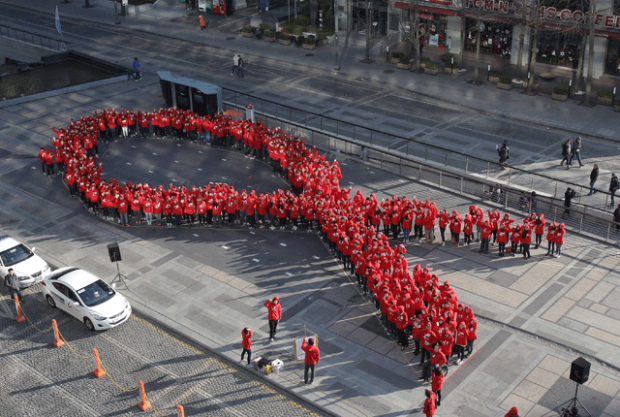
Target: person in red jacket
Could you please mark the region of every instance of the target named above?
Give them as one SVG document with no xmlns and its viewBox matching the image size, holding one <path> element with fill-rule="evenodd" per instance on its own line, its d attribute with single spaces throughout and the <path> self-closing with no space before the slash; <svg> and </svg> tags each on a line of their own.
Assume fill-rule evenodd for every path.
<svg viewBox="0 0 620 417">
<path fill-rule="evenodd" d="M 564 242 L 565 229 L 565 225 L 564 223 L 560 223 L 556 230 L 555 239 L 556 253 L 555 257 L 557 258 L 561 257 L 562 251 L 562 246 Z"/>
<path fill-rule="evenodd" d="M 516 407 L 512 407 L 506 415 L 505 413 L 505 417 L 519 417 L 518 410 Z"/>
<path fill-rule="evenodd" d="M 489 241 L 491 236 L 492 230 L 488 220 L 483 222 L 485 223 L 484 224 L 482 228 L 481 239 L 481 246 L 479 252 L 479 253 L 483 253 L 488 254 L 489 252 Z"/>
<path fill-rule="evenodd" d="M 446 226 L 447 226 L 449 222 L 449 218 L 447 209 L 444 209 L 439 215 L 439 227 L 442 241 L 442 245 L 440 246 L 445 246 L 445 234 Z"/>
<path fill-rule="evenodd" d="M 538 249 L 542 242 L 542 238 L 544 233 L 545 225 L 546 227 L 546 222 L 544 214 L 541 213 L 536 219 L 534 223 L 535 225 L 535 236 L 536 234 L 535 243 L 535 249 Z"/>
<path fill-rule="evenodd" d="M 548 242 L 548 251 L 546 255 L 547 256 L 553 256 L 555 251 L 555 241 L 556 239 L 557 225 L 555 221 L 550 225 L 548 226 L 547 231 L 547 236 L 546 238 Z"/>
<path fill-rule="evenodd" d="M 250 328 L 246 327 L 241 331 L 242 339 L 242 346 L 243 348 L 240 362 L 243 363 L 245 354 L 247 353 L 247 365 L 249 366 L 251 362 L 251 351 L 252 341 L 251 343 L 252 332 Z"/>
<path fill-rule="evenodd" d="M 457 365 L 461 365 L 464 359 L 467 342 L 468 332 L 464 322 L 461 322 L 457 330 L 456 335 L 456 343 L 457 349 L 458 359 L 456 363 Z"/>
<path fill-rule="evenodd" d="M 441 367 L 447 363 L 446 355 L 440 350 L 441 344 L 439 341 L 434 347 L 430 362 L 425 364 L 423 371 L 422 379 L 428 384 L 432 373 L 436 369 L 441 369 Z"/>
<path fill-rule="evenodd" d="M 441 392 L 443 384 L 444 378 L 443 373 L 440 368 L 435 368 L 432 375 L 432 383 L 431 387 L 436 396 L 436 404 L 435 402 L 436 407 L 439 407 L 441 402 Z"/>
<path fill-rule="evenodd" d="M 477 340 L 477 329 L 478 325 L 476 320 L 474 319 L 476 318 L 470 318 L 469 323 L 467 328 L 468 332 L 467 341 L 467 352 L 466 357 L 470 357 L 473 352 L 473 348 L 475 340 Z"/>
<path fill-rule="evenodd" d="M 426 417 L 433 417 L 435 413 L 436 408 L 435 401 L 435 397 L 436 397 L 435 393 L 430 390 L 426 389 L 425 391 L 426 399 L 424 403 L 423 413 L 424 413 Z"/>
<path fill-rule="evenodd" d="M 320 359 L 320 352 L 318 348 L 315 344 L 314 338 L 310 338 L 304 339 L 301 348 L 305 353 L 305 357 L 304 364 L 305 362 L 304 373 L 304 384 L 312 384 L 314 379 L 315 371 L 315 366 L 319 363 Z M 310 379 L 308 379 L 308 371 L 310 371 Z"/>
<path fill-rule="evenodd" d="M 530 259 L 530 250 L 532 230 L 529 224 L 527 222 L 523 225 L 521 233 L 521 243 L 523 247 L 523 259 Z"/>
<path fill-rule="evenodd" d="M 505 247 L 508 240 L 508 238 L 510 231 L 510 226 L 508 225 L 500 225 L 498 229 L 497 237 L 497 241 L 499 245 L 499 252 L 498 256 L 503 257 L 505 252 Z"/>
<path fill-rule="evenodd" d="M 277 326 L 282 315 L 281 309 L 281 305 L 278 297 L 274 296 L 273 298 L 265 302 L 264 306 L 268 308 L 269 331 L 269 335 L 270 341 L 273 341 L 275 337 L 277 329 Z"/>
</svg>

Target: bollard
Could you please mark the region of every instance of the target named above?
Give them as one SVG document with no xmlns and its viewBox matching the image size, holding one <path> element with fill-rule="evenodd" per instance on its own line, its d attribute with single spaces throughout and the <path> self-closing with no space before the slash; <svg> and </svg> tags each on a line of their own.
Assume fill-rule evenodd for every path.
<svg viewBox="0 0 620 417">
<path fill-rule="evenodd" d="M 100 378 L 106 375 L 106 373 L 101 366 L 98 350 L 95 347 L 93 350 L 96 361 L 97 367 L 93 373 L 98 378 Z"/>
<path fill-rule="evenodd" d="M 144 388 L 144 384 L 142 380 L 140 380 L 139 383 L 141 391 L 142 399 L 142 401 L 138 404 L 138 408 L 143 411 L 147 410 L 151 407 L 146 398 L 145 390 Z"/>
<path fill-rule="evenodd" d="M 181 405 L 177 405 L 177 417 L 185 417 L 184 410 L 183 406 Z"/>
<path fill-rule="evenodd" d="M 53 343 L 54 346 L 56 347 L 60 347 L 64 345 L 64 342 L 60 340 L 59 335 L 59 333 L 56 320 L 54 319 L 52 319 L 52 324 L 54 329 L 55 339 Z"/>
<path fill-rule="evenodd" d="M 15 318 L 18 323 L 22 323 L 26 321 L 26 319 L 22 312 L 18 297 L 19 296 L 15 296 L 14 299 L 16 306 L 17 314 L 16 318 Z"/>
</svg>

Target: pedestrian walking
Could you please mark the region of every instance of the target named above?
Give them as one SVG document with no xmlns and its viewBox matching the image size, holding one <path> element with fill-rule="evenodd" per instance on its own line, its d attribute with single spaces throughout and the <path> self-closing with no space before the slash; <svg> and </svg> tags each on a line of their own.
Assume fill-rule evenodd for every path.
<svg viewBox="0 0 620 417">
<path fill-rule="evenodd" d="M 570 208 L 572 199 L 576 196 L 576 192 L 569 187 L 568 187 L 565 193 L 565 197 L 564 202 L 565 210 L 562 217 L 564 218 L 569 215 L 570 215 Z M 612 202 L 613 200 L 613 194 L 612 196 Z"/>
<path fill-rule="evenodd" d="M 590 174 L 590 192 L 586 195 L 590 196 L 597 192 L 596 187 L 595 189 L 595 184 L 598 178 L 599 173 L 599 169 L 597 164 L 594 164 L 593 168 Z"/>
<path fill-rule="evenodd" d="M 265 302 L 264 306 L 268 308 L 269 312 L 268 314 L 269 326 L 269 335 L 270 341 L 273 341 L 276 335 L 277 329 L 278 324 L 282 314 L 280 301 L 278 297 L 274 296 L 273 298 Z"/>
<path fill-rule="evenodd" d="M 11 300 L 12 298 L 13 300 L 16 295 L 20 303 L 23 302 L 20 286 L 19 279 L 11 267 L 5 277 L 5 283 L 4 281 L 5 286 L 9 288 Z"/>
<path fill-rule="evenodd" d="M 133 65 L 134 77 L 136 82 L 142 79 L 141 72 L 141 65 L 137 57 L 134 60 Z"/>
<path fill-rule="evenodd" d="M 231 73 L 231 75 L 235 75 L 237 70 L 239 66 L 239 56 L 238 54 L 234 54 L 233 57 L 233 67 Z"/>
<path fill-rule="evenodd" d="M 310 338 L 304 339 L 301 348 L 305 353 L 305 357 L 304 361 L 305 365 L 304 370 L 304 384 L 312 384 L 314 380 L 315 372 L 315 366 L 319 363 L 320 359 L 320 353 L 319 349 L 315 344 L 314 338 Z M 308 374 L 310 370 L 310 379 Z"/>
<path fill-rule="evenodd" d="M 199 19 L 200 23 L 201 31 L 205 30 L 206 28 L 206 23 L 203 15 L 200 15 Z"/>
<path fill-rule="evenodd" d="M 609 192 L 611 193 L 611 204 L 609 205 L 613 206 L 615 205 L 614 200 L 616 191 L 620 188 L 620 183 L 618 179 L 615 174 L 616 173 L 612 173 L 611 176 L 609 188 Z"/>
<path fill-rule="evenodd" d="M 569 158 L 571 154 L 571 141 L 569 138 L 562 146 L 562 154 L 563 158 L 559 166 L 563 166 L 564 162 L 565 160 L 567 164 L 567 169 L 569 169 Z"/>
<path fill-rule="evenodd" d="M 246 327 L 241 331 L 242 337 L 242 348 L 243 348 L 240 362 L 243 363 L 245 354 L 247 353 L 247 365 L 249 366 L 251 362 L 251 342 L 252 332 L 250 328 Z"/>
<path fill-rule="evenodd" d="M 240 54 L 238 55 L 237 72 L 237 76 L 243 78 L 244 78 L 244 72 L 243 65 L 244 67 L 244 62 Z"/>
<path fill-rule="evenodd" d="M 434 393 L 430 390 L 426 389 L 425 392 L 426 399 L 424 403 L 423 413 L 424 413 L 426 417 L 433 417 L 435 413 L 436 408 L 435 403 L 435 393 Z"/>
<path fill-rule="evenodd" d="M 582 142 L 581 144 L 582 138 L 578 137 L 575 142 L 571 148 L 571 154 L 570 158 L 568 162 L 568 165 L 572 165 L 572 161 L 575 156 L 577 160 L 579 162 L 579 166 L 582 167 L 583 166 L 580 155 L 580 151 L 582 147 Z"/>
<path fill-rule="evenodd" d="M 501 148 L 496 145 L 496 149 L 498 153 L 499 157 L 499 162 L 502 169 L 505 169 L 506 161 L 509 159 L 510 155 L 510 150 L 507 141 L 504 141 L 501 147 Z"/>
</svg>

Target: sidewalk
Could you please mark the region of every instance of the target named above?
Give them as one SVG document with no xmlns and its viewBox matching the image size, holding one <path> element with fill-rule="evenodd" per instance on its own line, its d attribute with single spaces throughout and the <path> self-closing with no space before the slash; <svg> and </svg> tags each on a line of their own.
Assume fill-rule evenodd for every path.
<svg viewBox="0 0 620 417">
<path fill-rule="evenodd" d="M 491 84 L 476 86 L 467 83 L 473 73 L 471 66 L 460 76 L 441 75 L 436 77 L 399 70 L 393 65 L 385 63 L 385 51 L 371 49 L 372 65 L 359 62 L 365 57 L 364 41 L 360 35 L 342 32 L 340 36 L 341 69 L 336 76 L 387 84 L 413 91 L 425 96 L 497 116 L 584 135 L 616 141 L 620 134 L 619 116 L 612 108 L 598 105 L 593 108 L 585 108 L 572 99 L 567 102 L 552 101 L 548 95 L 527 96 L 516 89 L 504 91 Z M 206 14 L 210 29 L 217 22 L 216 29 L 200 34 L 197 11 L 186 11 L 182 5 L 151 9 L 136 16 L 121 17 L 121 26 L 224 49 L 234 52 L 241 52 L 255 59 L 275 59 L 308 69 L 333 72 L 335 51 L 334 43 L 313 50 L 313 57 L 307 57 L 304 49 L 277 45 L 241 37 L 239 32 L 242 26 L 248 23 L 253 10 L 247 8 L 227 18 Z M 79 2 L 59 5 L 61 20 L 75 18 L 114 26 L 114 11 L 97 5 L 103 0 L 93 0 L 94 8 L 84 9 Z M 43 24 L 53 31 L 53 7 L 45 0 L 31 0 L 25 4 L 19 0 L 1 0 L 0 4 L 13 5 L 35 11 L 48 13 L 50 20 Z M 196 16 L 195 25 L 175 23 L 174 19 L 191 21 L 192 13 Z M 232 34 L 236 35 L 234 43 L 226 39 Z"/>
</svg>

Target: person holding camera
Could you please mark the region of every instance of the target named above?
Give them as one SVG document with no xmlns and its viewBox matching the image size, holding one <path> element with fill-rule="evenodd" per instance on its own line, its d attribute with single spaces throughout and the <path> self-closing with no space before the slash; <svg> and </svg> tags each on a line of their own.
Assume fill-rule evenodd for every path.
<svg viewBox="0 0 620 417">
<path fill-rule="evenodd" d="M 506 169 L 505 167 L 507 159 L 509 159 L 510 155 L 509 145 L 508 147 L 507 141 L 504 141 L 500 149 L 496 145 L 496 147 L 499 157 L 499 162 L 502 170 Z"/>
<path fill-rule="evenodd" d="M 315 371 L 315 367 L 320 361 L 320 353 L 319 349 L 315 344 L 314 338 L 308 338 L 303 341 L 301 348 L 305 353 L 305 357 L 304 361 L 305 365 L 304 370 L 304 384 L 312 384 L 314 379 Z M 308 379 L 308 374 L 310 370 L 310 379 Z"/>
<path fill-rule="evenodd" d="M 270 341 L 273 341 L 275 337 L 278 323 L 282 316 L 281 305 L 278 297 L 274 296 L 273 298 L 265 302 L 264 306 L 268 308 L 269 312 L 268 314 L 269 326 L 269 335 Z"/>
</svg>

